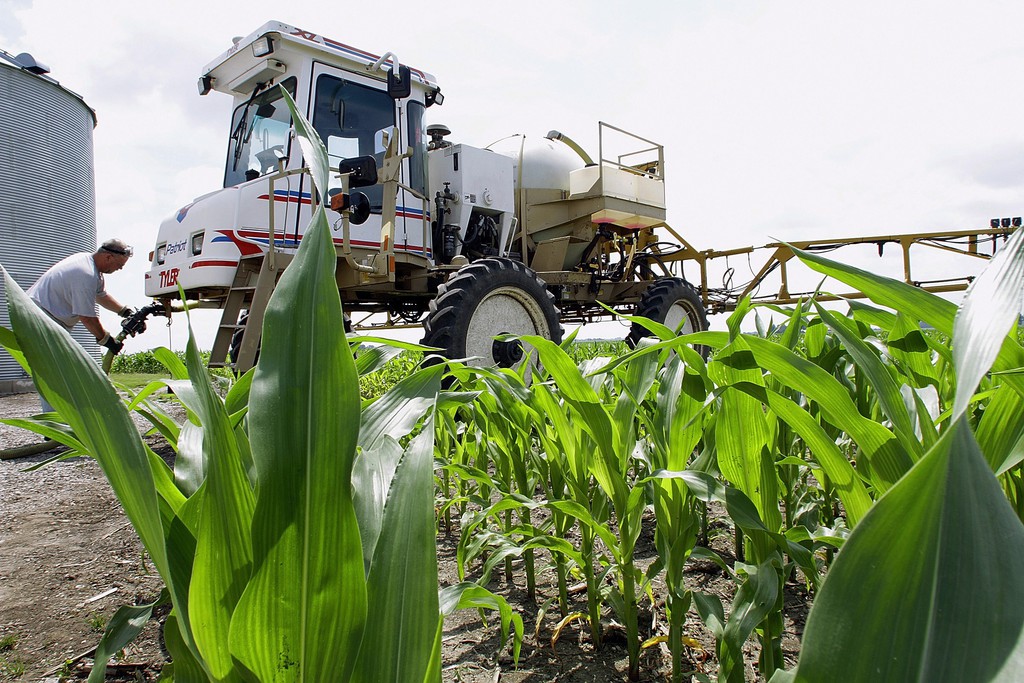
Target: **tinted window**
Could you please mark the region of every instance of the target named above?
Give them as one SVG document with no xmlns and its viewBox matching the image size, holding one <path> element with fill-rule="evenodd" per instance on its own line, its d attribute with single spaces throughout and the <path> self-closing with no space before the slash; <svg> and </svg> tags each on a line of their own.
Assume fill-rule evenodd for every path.
<svg viewBox="0 0 1024 683">
<path fill-rule="evenodd" d="M 413 154 L 410 160 L 410 174 L 408 185 L 425 197 L 427 193 L 427 142 L 424 127 L 425 106 L 418 102 L 409 102 L 407 106 L 408 124 L 408 134 L 409 144 L 412 148 Z"/>
<path fill-rule="evenodd" d="M 384 154 L 383 134 L 395 125 L 394 102 L 385 92 L 328 75 L 320 75 L 317 80 L 312 123 L 326 146 L 331 166 L 336 169 L 339 162 L 347 158 L 370 155 L 374 156 L 380 170 Z M 378 213 L 382 210 L 382 185 L 359 188 L 369 198 L 372 210 Z M 340 182 L 331 175 L 330 188 L 340 187 Z"/>
<path fill-rule="evenodd" d="M 230 187 L 278 170 L 278 161 L 289 154 L 289 132 L 291 125 L 290 114 L 279 87 L 271 86 L 235 110 L 233 117 L 224 186 Z M 294 98 L 296 79 L 288 78 L 282 84 Z"/>
</svg>

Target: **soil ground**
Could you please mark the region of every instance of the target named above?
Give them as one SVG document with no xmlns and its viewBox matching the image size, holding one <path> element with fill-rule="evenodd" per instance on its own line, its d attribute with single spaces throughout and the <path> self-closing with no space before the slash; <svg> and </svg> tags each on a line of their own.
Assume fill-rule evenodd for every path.
<svg viewBox="0 0 1024 683">
<path fill-rule="evenodd" d="M 0 462 L 0 681 L 85 680 L 91 667 L 91 656 L 106 622 L 120 605 L 148 603 L 156 598 L 162 585 L 97 464 L 87 457 L 60 461 L 30 472 L 26 469 L 49 458 L 53 453 Z M 504 596 L 523 617 L 526 633 L 518 666 L 514 665 L 509 647 L 500 648 L 496 616 L 483 625 L 476 611 L 463 611 L 445 619 L 443 681 L 465 683 L 596 683 L 627 680 L 626 642 L 607 609 L 603 621 L 607 644 L 598 650 L 591 646 L 588 627 L 578 620 L 564 630 L 553 648 L 550 639 L 560 618 L 555 609 L 549 610 L 537 628 L 538 606 L 554 594 L 554 576 L 544 555 L 538 558 L 538 602 L 526 598 L 521 567 L 514 573 L 514 585 L 506 584 L 497 573 L 488 588 Z M 108 670 L 107 681 L 155 681 L 168 659 L 161 646 L 160 619 L 154 619 Z M 686 665 L 694 674 L 715 675 L 714 639 L 692 609 L 687 618 L 687 635 L 694 640 L 686 654 Z M 787 585 L 786 634 L 783 643 L 787 669 L 794 665 L 807 606 L 806 594 L 795 584 Z M 727 606 L 735 586 L 718 568 L 710 564 L 691 568 L 687 578 L 695 589 L 717 594 Z M 667 647 L 661 643 L 644 651 L 641 662 L 641 681 L 666 681 L 671 668 Z M 458 582 L 455 561 L 457 534 L 441 532 L 437 538 L 441 584 Z M 0 418 L 23 417 L 39 411 L 35 393 L 0 397 Z M 642 608 L 641 634 L 645 637 L 667 632 L 662 601 L 653 610 L 649 602 Z M 0 450 L 36 441 L 35 435 L 0 423 Z M 650 524 L 637 544 L 638 565 L 645 566 L 655 558 Z M 747 680 L 756 680 L 757 644 L 747 643 Z M 158 437 L 147 437 L 152 448 L 170 461 L 174 452 Z M 723 532 L 712 544 L 729 561 L 730 534 Z M 577 593 L 570 611 L 585 611 L 585 595 Z M 656 601 L 662 585 L 654 584 Z"/>
</svg>

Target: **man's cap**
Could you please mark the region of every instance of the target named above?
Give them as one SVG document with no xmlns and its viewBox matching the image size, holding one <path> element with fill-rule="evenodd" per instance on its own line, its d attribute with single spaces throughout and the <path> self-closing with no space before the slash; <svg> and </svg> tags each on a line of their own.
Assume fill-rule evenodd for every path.
<svg viewBox="0 0 1024 683">
<path fill-rule="evenodd" d="M 98 250 L 118 255 L 130 257 L 133 255 L 133 248 L 122 240 L 114 238 L 104 241 Z"/>
</svg>

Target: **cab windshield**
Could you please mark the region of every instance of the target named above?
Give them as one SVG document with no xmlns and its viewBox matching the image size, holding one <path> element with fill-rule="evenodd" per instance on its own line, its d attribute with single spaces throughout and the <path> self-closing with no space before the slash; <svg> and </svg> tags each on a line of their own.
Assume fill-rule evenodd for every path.
<svg viewBox="0 0 1024 683">
<path fill-rule="evenodd" d="M 229 187 L 278 171 L 279 159 L 287 158 L 289 151 L 289 132 L 291 124 L 290 114 L 279 87 L 273 86 L 251 97 L 247 103 L 236 108 L 232 121 L 224 186 Z M 296 79 L 290 77 L 282 84 L 294 98 Z"/>
</svg>

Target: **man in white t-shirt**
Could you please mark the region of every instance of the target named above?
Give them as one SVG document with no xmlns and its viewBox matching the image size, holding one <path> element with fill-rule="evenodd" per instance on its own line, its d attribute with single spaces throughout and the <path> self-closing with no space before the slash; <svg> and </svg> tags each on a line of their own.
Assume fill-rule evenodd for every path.
<svg viewBox="0 0 1024 683">
<path fill-rule="evenodd" d="M 115 355 L 122 350 L 123 344 L 105 330 L 98 316 L 97 304 L 126 318 L 134 312 L 129 307 L 123 306 L 105 291 L 104 274 L 109 274 L 122 269 L 134 252 L 132 248 L 119 239 L 111 239 L 104 242 L 94 253 L 80 252 L 63 259 L 47 270 L 27 292 L 30 298 L 53 319 L 69 330 L 79 321 L 94 336 L 99 344 L 107 348 Z"/>
</svg>

